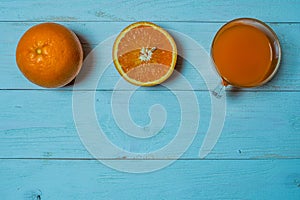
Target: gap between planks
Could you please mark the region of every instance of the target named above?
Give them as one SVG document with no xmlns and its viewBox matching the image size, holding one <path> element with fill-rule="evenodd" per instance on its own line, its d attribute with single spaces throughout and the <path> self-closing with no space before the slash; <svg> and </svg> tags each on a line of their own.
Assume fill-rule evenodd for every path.
<svg viewBox="0 0 300 200">
<path fill-rule="evenodd" d="M 95 89 L 97 90 L 87 89 L 74 90 L 71 88 L 66 88 L 46 89 L 42 89 L 44 88 L 39 89 L 35 88 L 35 89 L 30 88 L 28 89 L 22 89 L 18 88 L 14 89 L 0 89 L 0 91 L 35 91 L 56 92 L 63 91 L 82 92 L 91 92 L 95 91 L 99 92 L 103 91 L 104 92 L 123 91 L 136 91 L 136 92 L 143 91 L 153 91 L 160 92 L 169 91 L 171 90 L 165 89 L 150 89 L 147 87 L 146 89 L 142 89 L 137 91 L 136 90 L 125 90 L 127 89 L 122 90 L 116 89 L 118 90 L 110 89 Z M 290 89 L 277 89 L 273 90 L 267 89 L 260 89 L 254 88 L 250 89 L 246 88 L 245 88 L 238 90 L 233 90 L 229 89 L 225 90 L 233 93 L 248 92 L 292 92 L 290 93 L 296 92 L 294 93 L 300 92 L 300 89 L 288 90 Z M 187 90 L 173 89 L 172 91 L 178 91 L 182 92 L 189 91 L 202 92 L 206 92 L 210 90 L 201 89 L 189 90 Z"/>
<path fill-rule="evenodd" d="M 94 158 L 45 158 L 39 157 L 33 158 L 25 157 L 23 158 L 0 158 L 0 160 L 55 160 L 60 161 L 58 160 L 64 161 L 71 160 L 78 161 L 85 160 L 89 161 L 96 160 L 113 160 L 120 161 L 125 160 L 123 161 L 133 160 L 131 161 L 138 160 L 150 161 L 155 160 L 171 160 L 198 161 L 224 161 L 228 160 L 237 161 L 246 161 L 273 160 L 300 160 L 300 157 L 286 157 L 288 158 L 281 157 L 275 158 L 277 157 L 263 158 L 224 158 L 220 159 L 212 158 L 203 159 L 199 158 L 181 158 L 177 159 L 169 158 L 149 158 L 145 159 L 131 158 L 98 158 L 100 159 Z"/>
<path fill-rule="evenodd" d="M 91 22 L 92 23 L 96 22 L 101 23 L 123 23 L 121 22 L 128 23 L 133 23 L 138 21 L 140 20 L 126 20 L 118 21 L 100 20 L 81 20 L 83 21 L 77 20 L 57 20 L 59 21 L 53 20 L 6 20 L 8 21 L 2 20 L 0 23 L 33 23 L 52 22 L 56 22 L 60 23 L 61 22 L 80 23 L 87 23 Z M 227 20 L 221 21 L 183 21 L 177 20 L 179 21 L 173 20 L 174 21 L 160 20 L 152 20 L 154 21 L 149 20 L 152 22 L 157 23 L 155 22 L 162 23 L 205 23 L 216 23 L 214 24 L 222 23 L 226 23 L 230 21 L 231 20 L 225 21 Z M 264 23 L 277 24 L 300 24 L 300 22 L 296 21 L 288 21 L 284 22 L 272 21 L 264 21 Z"/>
</svg>

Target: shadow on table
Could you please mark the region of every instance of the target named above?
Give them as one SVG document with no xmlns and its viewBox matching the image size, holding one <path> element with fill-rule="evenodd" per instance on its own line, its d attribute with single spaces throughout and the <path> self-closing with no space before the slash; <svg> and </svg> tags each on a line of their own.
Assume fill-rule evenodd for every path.
<svg viewBox="0 0 300 200">
<path fill-rule="evenodd" d="M 77 33 L 76 34 L 76 35 L 80 41 L 81 45 L 82 45 L 83 53 L 83 61 L 92 50 L 92 47 L 88 40 L 83 36 Z M 72 88 L 75 82 L 76 76 L 72 81 L 62 88 Z M 87 77 L 88 76 L 88 72 L 87 74 L 84 74 L 84 78 L 83 79 Z"/>
</svg>

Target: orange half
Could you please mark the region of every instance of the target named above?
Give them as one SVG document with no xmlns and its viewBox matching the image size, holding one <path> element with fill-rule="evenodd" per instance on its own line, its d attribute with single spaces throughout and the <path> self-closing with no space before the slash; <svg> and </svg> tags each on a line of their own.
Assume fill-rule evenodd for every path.
<svg viewBox="0 0 300 200">
<path fill-rule="evenodd" d="M 177 57 L 177 49 L 175 41 L 169 33 L 155 24 L 148 22 L 138 22 L 130 25 L 121 32 L 116 39 L 113 48 L 113 60 L 116 68 L 122 77 L 130 83 L 140 86 L 151 86 L 159 84 L 169 78 L 175 68 Z"/>
</svg>

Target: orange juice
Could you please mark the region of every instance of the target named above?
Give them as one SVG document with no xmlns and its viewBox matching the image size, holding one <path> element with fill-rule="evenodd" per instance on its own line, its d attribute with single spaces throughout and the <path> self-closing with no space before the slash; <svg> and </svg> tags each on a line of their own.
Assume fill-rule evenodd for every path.
<svg viewBox="0 0 300 200">
<path fill-rule="evenodd" d="M 228 23 L 219 30 L 213 41 L 211 54 L 216 68 L 222 78 L 225 85 L 228 84 L 240 87 L 252 87 L 260 85 L 268 80 L 278 66 L 280 54 L 279 42 L 274 32 L 266 25 L 256 20 L 244 18 L 245 19 L 238 19 Z M 279 43 L 277 47 L 275 42 Z"/>
</svg>

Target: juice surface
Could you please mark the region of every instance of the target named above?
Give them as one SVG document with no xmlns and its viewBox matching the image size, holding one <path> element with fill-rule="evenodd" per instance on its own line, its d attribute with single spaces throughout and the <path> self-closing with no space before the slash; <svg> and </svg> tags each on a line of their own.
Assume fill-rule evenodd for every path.
<svg viewBox="0 0 300 200">
<path fill-rule="evenodd" d="M 272 70 L 272 47 L 268 38 L 262 30 L 250 25 L 241 23 L 237 23 L 227 28 L 226 27 L 218 33 L 213 43 L 212 50 L 212 55 L 217 69 L 222 78 L 231 85 L 245 87 L 257 86 L 267 78 Z"/>
</svg>

